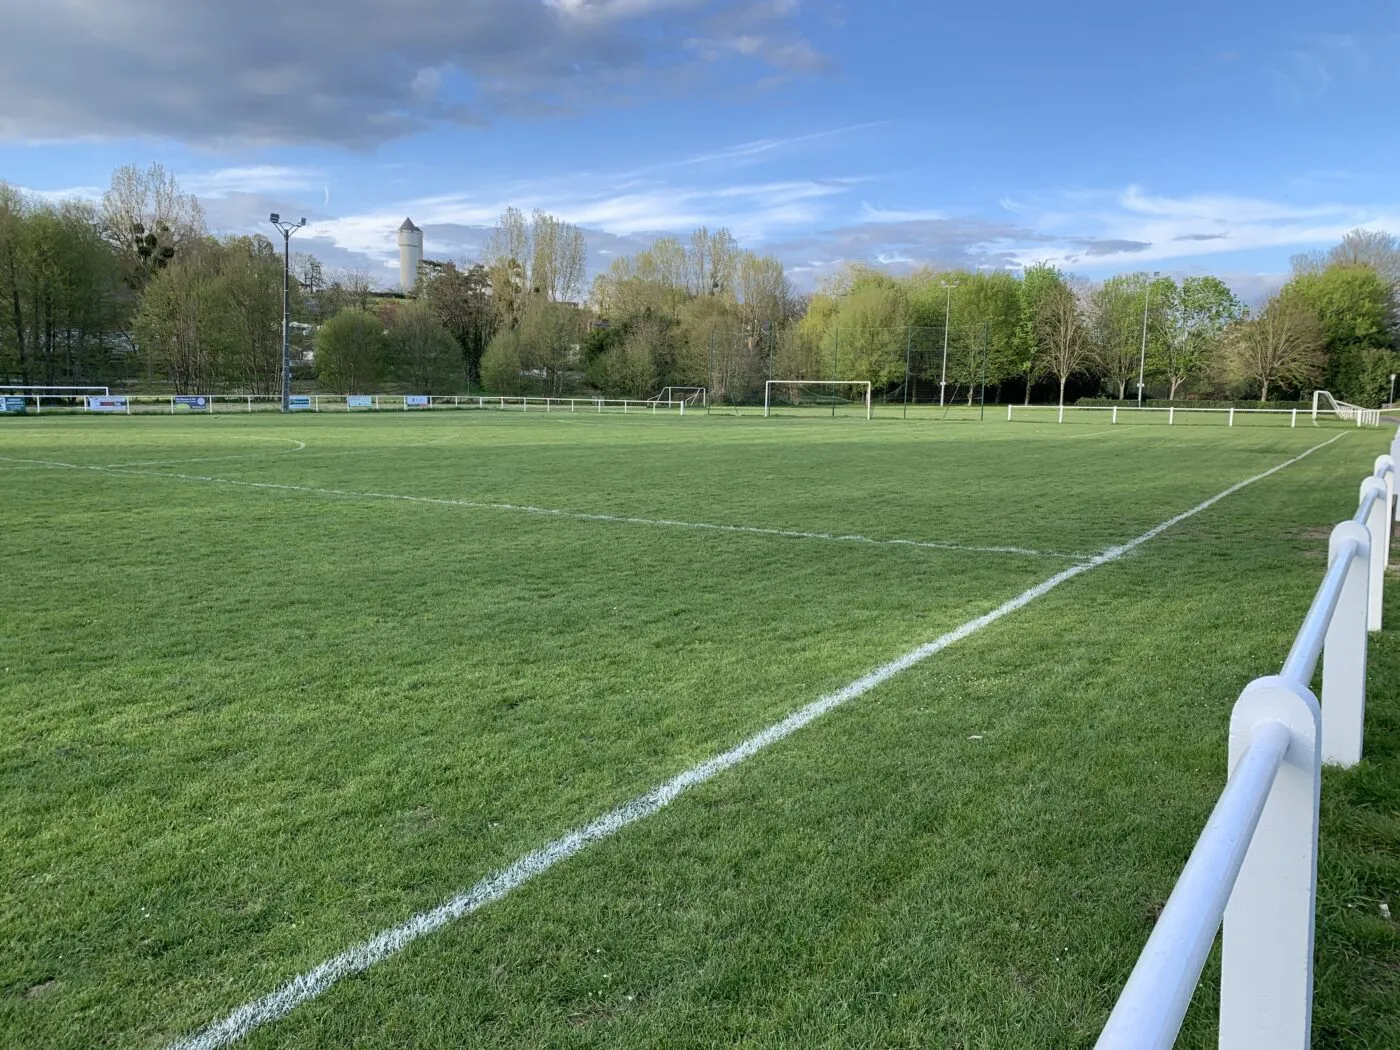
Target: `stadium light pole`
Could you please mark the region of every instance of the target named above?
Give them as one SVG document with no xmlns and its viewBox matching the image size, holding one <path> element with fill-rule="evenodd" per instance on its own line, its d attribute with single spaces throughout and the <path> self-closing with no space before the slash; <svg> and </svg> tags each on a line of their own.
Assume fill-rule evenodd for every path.
<svg viewBox="0 0 1400 1050">
<path fill-rule="evenodd" d="M 278 213 L 272 213 L 269 220 L 284 236 L 284 273 L 282 307 L 282 384 L 281 411 L 285 413 L 290 412 L 290 335 L 289 252 L 290 238 L 294 232 L 306 225 L 306 220 L 303 216 L 298 222 L 283 221 Z"/>
<path fill-rule="evenodd" d="M 946 290 L 945 305 L 945 324 L 943 344 L 942 363 L 940 382 L 940 407 L 944 407 L 944 402 L 946 383 L 946 373 L 948 346 L 948 336 L 950 320 L 951 289 L 954 283 L 943 281 L 939 283 Z"/>
<path fill-rule="evenodd" d="M 1389 403 L 1393 405 L 1395 400 L 1395 387 L 1397 376 L 1396 372 L 1395 373 L 1390 374 L 1390 394 Z"/>
<path fill-rule="evenodd" d="M 1141 347 L 1139 379 L 1137 385 L 1137 400 L 1139 410 L 1143 407 L 1145 379 L 1145 357 L 1147 337 L 1148 317 L 1150 299 L 1151 281 L 1145 288 L 1144 308 Z M 1160 271 L 1154 271 L 1152 275 L 1153 280 L 1160 278 Z"/>
</svg>

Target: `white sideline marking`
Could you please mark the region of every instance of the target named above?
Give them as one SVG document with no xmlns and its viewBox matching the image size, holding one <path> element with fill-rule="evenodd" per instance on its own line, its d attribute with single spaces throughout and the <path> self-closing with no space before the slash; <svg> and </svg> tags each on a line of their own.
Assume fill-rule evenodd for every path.
<svg viewBox="0 0 1400 1050">
<path fill-rule="evenodd" d="M 1007 546 L 982 546 L 897 538 L 886 539 L 854 534 L 838 534 L 740 525 L 660 519 L 582 512 L 523 505 L 363 491 L 343 490 L 285 483 L 263 482 L 180 473 L 126 469 L 119 466 L 101 466 L 0 456 L 1 461 L 133 476 L 144 476 L 354 499 L 389 500 L 546 516 L 573 520 L 677 528 L 801 539 L 967 552 L 1004 554 L 1072 560 L 1085 559 L 1086 555 Z"/>
<path fill-rule="evenodd" d="M 1341 433 L 1287 461 L 1236 484 L 1130 540 L 1060 572 L 984 614 L 866 674 L 840 690 L 817 699 L 727 751 L 695 765 L 662 784 L 525 855 L 437 907 L 383 931 L 293 979 L 266 996 L 243 1005 L 197 1033 L 168 1044 L 167 1050 L 216 1050 L 291 1012 L 299 1005 L 322 994 L 342 978 L 363 971 L 392 956 L 420 938 L 507 895 L 512 890 L 586 848 L 651 815 L 687 791 L 783 739 L 837 707 L 859 697 L 907 669 L 1023 607 L 1072 578 L 1116 560 L 1176 525 L 1249 485 L 1275 474 L 1345 435 Z"/>
<path fill-rule="evenodd" d="M 183 458 L 127 462 L 104 465 L 108 470 L 141 466 L 196 462 L 250 458 L 267 455 L 276 455 L 299 452 L 306 448 L 306 443 L 297 439 L 277 438 L 275 440 L 290 441 L 295 447 L 284 449 L 269 449 L 247 453 L 202 457 Z"/>
</svg>

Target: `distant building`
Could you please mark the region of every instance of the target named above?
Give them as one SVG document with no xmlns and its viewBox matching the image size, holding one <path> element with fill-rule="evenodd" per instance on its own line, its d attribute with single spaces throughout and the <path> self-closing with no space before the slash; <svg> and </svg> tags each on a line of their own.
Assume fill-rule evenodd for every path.
<svg viewBox="0 0 1400 1050">
<path fill-rule="evenodd" d="M 400 286 L 403 294 L 410 295 L 414 293 L 417 284 L 419 267 L 423 260 L 423 231 L 413 224 L 411 218 L 406 218 L 398 231 Z"/>
</svg>

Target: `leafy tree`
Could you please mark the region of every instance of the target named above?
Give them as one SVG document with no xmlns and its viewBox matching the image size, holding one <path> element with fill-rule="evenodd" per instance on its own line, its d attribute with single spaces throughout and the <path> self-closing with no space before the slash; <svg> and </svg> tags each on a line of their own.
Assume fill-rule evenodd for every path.
<svg viewBox="0 0 1400 1050">
<path fill-rule="evenodd" d="M 656 347 L 665 340 L 665 324 L 660 318 L 650 318 L 634 325 L 621 344 L 608 354 L 606 375 L 609 391 L 633 398 L 646 397 L 655 391 L 658 385 L 658 375 L 656 361 Z"/>
<path fill-rule="evenodd" d="M 507 396 L 520 396 L 530 388 L 523 359 L 520 334 L 517 328 L 502 328 L 492 338 L 481 360 L 481 378 L 484 388 L 490 392 Z"/>
<path fill-rule="evenodd" d="M 1296 387 L 1314 381 L 1322 375 L 1324 363 L 1324 334 L 1312 309 L 1302 297 L 1295 294 L 1279 293 L 1270 299 L 1258 316 L 1238 322 L 1228 333 L 1222 362 L 1227 379 L 1257 385 L 1260 403 L 1267 400 L 1271 383 Z"/>
<path fill-rule="evenodd" d="M 1013 343 L 1018 371 L 1025 379 L 1024 404 L 1029 405 L 1032 386 L 1046 368 L 1045 352 L 1037 337 L 1037 319 L 1041 316 L 1047 297 L 1054 294 L 1054 290 L 1065 282 L 1063 274 L 1051 264 L 1042 262 L 1026 267 L 1020 286 L 1020 312 Z"/>
<path fill-rule="evenodd" d="M 387 334 L 387 346 L 391 378 L 407 389 L 423 393 L 446 393 L 457 389 L 462 379 L 462 356 L 457 341 L 439 321 L 429 304 L 420 301 L 406 303 L 396 311 Z"/>
<path fill-rule="evenodd" d="M 1047 287 L 1040 301 L 1034 321 L 1036 342 L 1043 348 L 1046 370 L 1059 381 L 1059 404 L 1063 405 L 1066 384 L 1070 376 L 1082 371 L 1092 360 L 1092 344 L 1080 293 L 1063 281 Z"/>
<path fill-rule="evenodd" d="M 1144 272 L 1110 277 L 1091 293 L 1089 300 L 1094 363 L 1121 401 L 1125 398 L 1129 384 L 1135 384 L 1144 366 L 1144 337 L 1148 340 L 1152 354 L 1159 357 L 1160 337 L 1175 289 L 1174 283 L 1167 279 L 1159 284 Z"/>
<path fill-rule="evenodd" d="M 425 303 L 437 319 L 451 334 L 458 344 L 469 389 L 472 379 L 479 374 L 481 360 L 495 328 L 489 272 L 480 263 L 461 270 L 455 263 L 425 262 L 419 271 L 418 299 Z"/>
<path fill-rule="evenodd" d="M 1164 310 L 1160 317 L 1162 326 L 1160 350 L 1149 359 L 1155 373 L 1169 383 L 1169 399 L 1174 400 L 1183 383 L 1210 374 L 1221 351 L 1225 330 L 1243 315 L 1243 306 L 1224 282 L 1213 276 L 1184 277 L 1179 289 L 1166 277 L 1153 286 L 1159 288 Z"/>
<path fill-rule="evenodd" d="M 1359 404 L 1378 405 L 1388 392 L 1388 374 L 1395 370 L 1392 360 L 1396 330 L 1395 292 L 1392 283 L 1369 265 L 1333 265 L 1321 270 L 1296 275 L 1286 287 L 1288 294 L 1306 304 L 1316 316 L 1323 335 L 1327 363 L 1323 383 L 1341 399 Z"/>
<path fill-rule="evenodd" d="M 316 361 L 319 385 L 323 388 L 348 393 L 368 393 L 378 389 L 387 371 L 386 339 L 382 323 L 376 316 L 363 311 L 347 308 L 334 315 L 321 326 L 316 337 Z"/>
</svg>

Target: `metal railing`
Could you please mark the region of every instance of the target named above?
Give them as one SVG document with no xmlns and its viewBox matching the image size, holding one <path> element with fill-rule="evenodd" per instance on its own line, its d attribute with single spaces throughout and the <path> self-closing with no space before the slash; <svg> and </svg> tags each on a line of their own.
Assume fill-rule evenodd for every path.
<svg viewBox="0 0 1400 1050">
<path fill-rule="evenodd" d="M 319 394 L 291 395 L 294 412 L 401 411 L 454 409 L 641 414 L 664 414 L 685 415 L 688 408 L 694 411 L 698 405 L 694 399 L 622 399 L 591 397 L 567 397 L 381 394 L 353 395 Z M 177 395 L 115 395 L 99 397 L 78 394 L 26 393 L 20 395 L 36 414 L 68 413 L 151 414 L 253 412 L 281 411 L 281 395 L 233 394 Z"/>
<path fill-rule="evenodd" d="M 1118 424 L 1120 412 L 1130 416 L 1137 414 L 1166 413 L 1166 425 L 1173 425 L 1179 415 L 1223 415 L 1225 424 L 1233 428 L 1237 416 L 1288 416 L 1290 427 L 1297 428 L 1300 412 L 1305 419 L 1310 417 L 1307 409 L 1289 408 L 1276 409 L 1158 406 L 1053 405 L 1015 405 L 1007 404 L 1007 422 L 1014 421 L 1013 409 L 1022 420 L 1055 412 L 1057 422 L 1063 423 L 1067 413 L 1110 412 L 1110 423 Z M 1380 426 L 1380 410 L 1362 409 L 1347 416 L 1337 415 L 1338 420 L 1346 420 L 1358 426 Z M 1319 418 L 1315 410 L 1311 415 L 1311 423 L 1316 426 Z"/>
<path fill-rule="evenodd" d="M 1328 567 L 1279 675 L 1255 679 L 1242 692 L 1230 715 L 1228 780 L 1096 1044 L 1097 1050 L 1166 1050 L 1173 1045 L 1218 930 L 1222 930 L 1219 1046 L 1224 1050 L 1304 1050 L 1310 1045 L 1321 772 L 1323 764 L 1351 766 L 1360 760 L 1363 740 L 1368 632 L 1381 629 L 1382 591 L 1394 520 L 1400 513 L 1395 501 L 1399 433 L 1387 455 L 1376 458 L 1373 473 L 1362 482 L 1357 512 L 1331 530 Z M 1321 704 L 1310 688 L 1320 658 L 1322 663 Z"/>
</svg>

